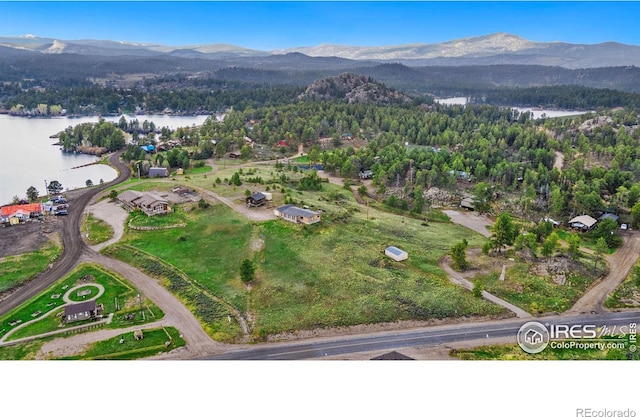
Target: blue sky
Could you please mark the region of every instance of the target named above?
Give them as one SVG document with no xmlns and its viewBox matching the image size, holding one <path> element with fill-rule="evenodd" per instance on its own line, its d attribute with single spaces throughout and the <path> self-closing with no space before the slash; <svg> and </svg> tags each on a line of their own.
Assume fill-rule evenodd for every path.
<svg viewBox="0 0 640 417">
<path fill-rule="evenodd" d="M 64 39 L 104 39 L 158 43 L 170 45 L 186 45 L 216 43 L 227 43 L 254 49 L 268 50 L 299 46 L 311 46 L 323 43 L 366 46 L 418 43 L 432 43 L 499 32 L 512 33 L 533 41 L 560 41 L 589 44 L 610 41 L 640 45 L 640 2 L 559 2 L 551 1 L 529 2 L 520 1 L 472 2 L 451 1 L 445 2 L 384 2 L 380 1 L 334 2 L 170 2 L 166 1 L 120 2 L 89 2 L 83 1 L 61 2 L 0 2 L 0 36 L 13 36 L 27 34 Z"/>
</svg>

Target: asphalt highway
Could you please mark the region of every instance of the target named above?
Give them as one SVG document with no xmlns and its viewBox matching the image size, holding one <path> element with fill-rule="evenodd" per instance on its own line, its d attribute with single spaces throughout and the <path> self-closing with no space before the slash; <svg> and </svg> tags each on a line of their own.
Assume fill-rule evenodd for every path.
<svg viewBox="0 0 640 417">
<path fill-rule="evenodd" d="M 130 169 L 120 161 L 121 151 L 111 155 L 109 160 L 111 165 L 118 170 L 118 176 L 115 180 L 85 190 L 69 200 L 68 216 L 60 218 L 64 222 L 62 234 L 63 253 L 56 263 L 49 269 L 43 272 L 10 295 L 0 303 L 0 316 L 8 312 L 41 292 L 68 273 L 76 264 L 85 246 L 79 232 L 81 219 L 85 208 L 93 197 L 106 188 L 121 183 L 130 177 Z"/>
<path fill-rule="evenodd" d="M 640 322 L 640 310 L 623 312 L 596 314 L 585 314 L 574 316 L 554 316 L 529 319 L 515 319 L 475 323 L 431 327 L 415 330 L 343 337 L 320 341 L 279 343 L 260 347 L 240 349 L 215 356 L 211 356 L 200 358 L 208 360 L 293 360 L 310 359 L 380 350 L 396 350 L 401 348 L 433 346 L 441 344 L 465 341 L 488 340 L 497 338 L 512 337 L 515 343 L 517 333 L 521 325 L 529 321 L 537 321 L 543 324 L 589 324 L 610 327 L 627 325 Z"/>
</svg>

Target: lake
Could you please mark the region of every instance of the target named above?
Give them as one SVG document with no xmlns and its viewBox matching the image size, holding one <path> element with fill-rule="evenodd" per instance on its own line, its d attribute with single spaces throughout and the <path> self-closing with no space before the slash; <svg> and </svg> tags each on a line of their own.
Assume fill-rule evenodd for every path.
<svg viewBox="0 0 640 417">
<path fill-rule="evenodd" d="M 107 182 L 116 178 L 116 171 L 107 165 L 92 165 L 73 169 L 99 160 L 96 156 L 63 153 L 58 146 L 52 146 L 58 141 L 49 137 L 69 127 L 88 122 L 97 122 L 99 117 L 63 118 L 28 118 L 0 115 L 0 205 L 10 203 L 14 195 L 24 199 L 28 187 L 33 186 L 38 190 L 40 195 L 46 195 L 45 182 L 59 181 L 66 190 L 84 187 L 89 179 L 95 184 L 99 184 L 100 180 Z M 202 124 L 208 116 L 201 115 L 197 116 L 144 115 L 135 117 L 124 116 L 126 119 L 137 118 L 141 123 L 145 120 L 151 121 L 159 128 L 163 127 L 176 128 Z M 105 120 L 117 122 L 121 116 L 105 117 Z"/>
<path fill-rule="evenodd" d="M 531 112 L 533 119 L 538 119 L 543 117 L 548 118 L 554 118 L 568 116 L 572 116 L 590 113 L 589 111 L 558 110 L 554 110 L 530 108 L 512 108 L 521 113 L 523 113 L 527 111 Z M 433 100 L 441 104 L 448 105 L 465 105 L 468 101 L 468 97 L 452 97 L 454 98 L 438 99 Z"/>
</svg>

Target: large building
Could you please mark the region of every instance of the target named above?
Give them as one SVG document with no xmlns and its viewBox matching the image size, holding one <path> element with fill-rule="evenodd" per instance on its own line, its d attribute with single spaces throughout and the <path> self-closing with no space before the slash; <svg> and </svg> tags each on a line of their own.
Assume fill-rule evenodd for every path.
<svg viewBox="0 0 640 417">
<path fill-rule="evenodd" d="M 321 221 L 320 213 L 298 207 L 292 204 L 287 204 L 279 207 L 274 210 L 274 214 L 278 217 L 291 222 L 294 223 L 313 224 Z"/>
</svg>

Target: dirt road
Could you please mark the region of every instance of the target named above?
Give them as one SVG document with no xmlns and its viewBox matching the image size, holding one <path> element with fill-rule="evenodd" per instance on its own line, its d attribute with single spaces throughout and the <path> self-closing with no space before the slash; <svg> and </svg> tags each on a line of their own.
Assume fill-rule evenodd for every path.
<svg viewBox="0 0 640 417">
<path fill-rule="evenodd" d="M 601 281 L 593 287 L 581 298 L 573 306 L 566 314 L 590 313 L 594 311 L 598 313 L 608 311 L 604 304 L 607 296 L 621 284 L 626 278 L 640 255 L 640 232 L 636 231 L 627 231 L 624 236 L 622 246 L 613 254 L 606 257 L 610 270 L 607 276 Z"/>
<path fill-rule="evenodd" d="M 485 217 L 480 216 L 476 213 L 452 210 L 443 210 L 442 212 L 450 217 L 452 222 L 461 225 L 477 232 L 486 237 L 490 237 L 492 232 L 488 229 L 494 225 L 490 220 Z"/>
</svg>

